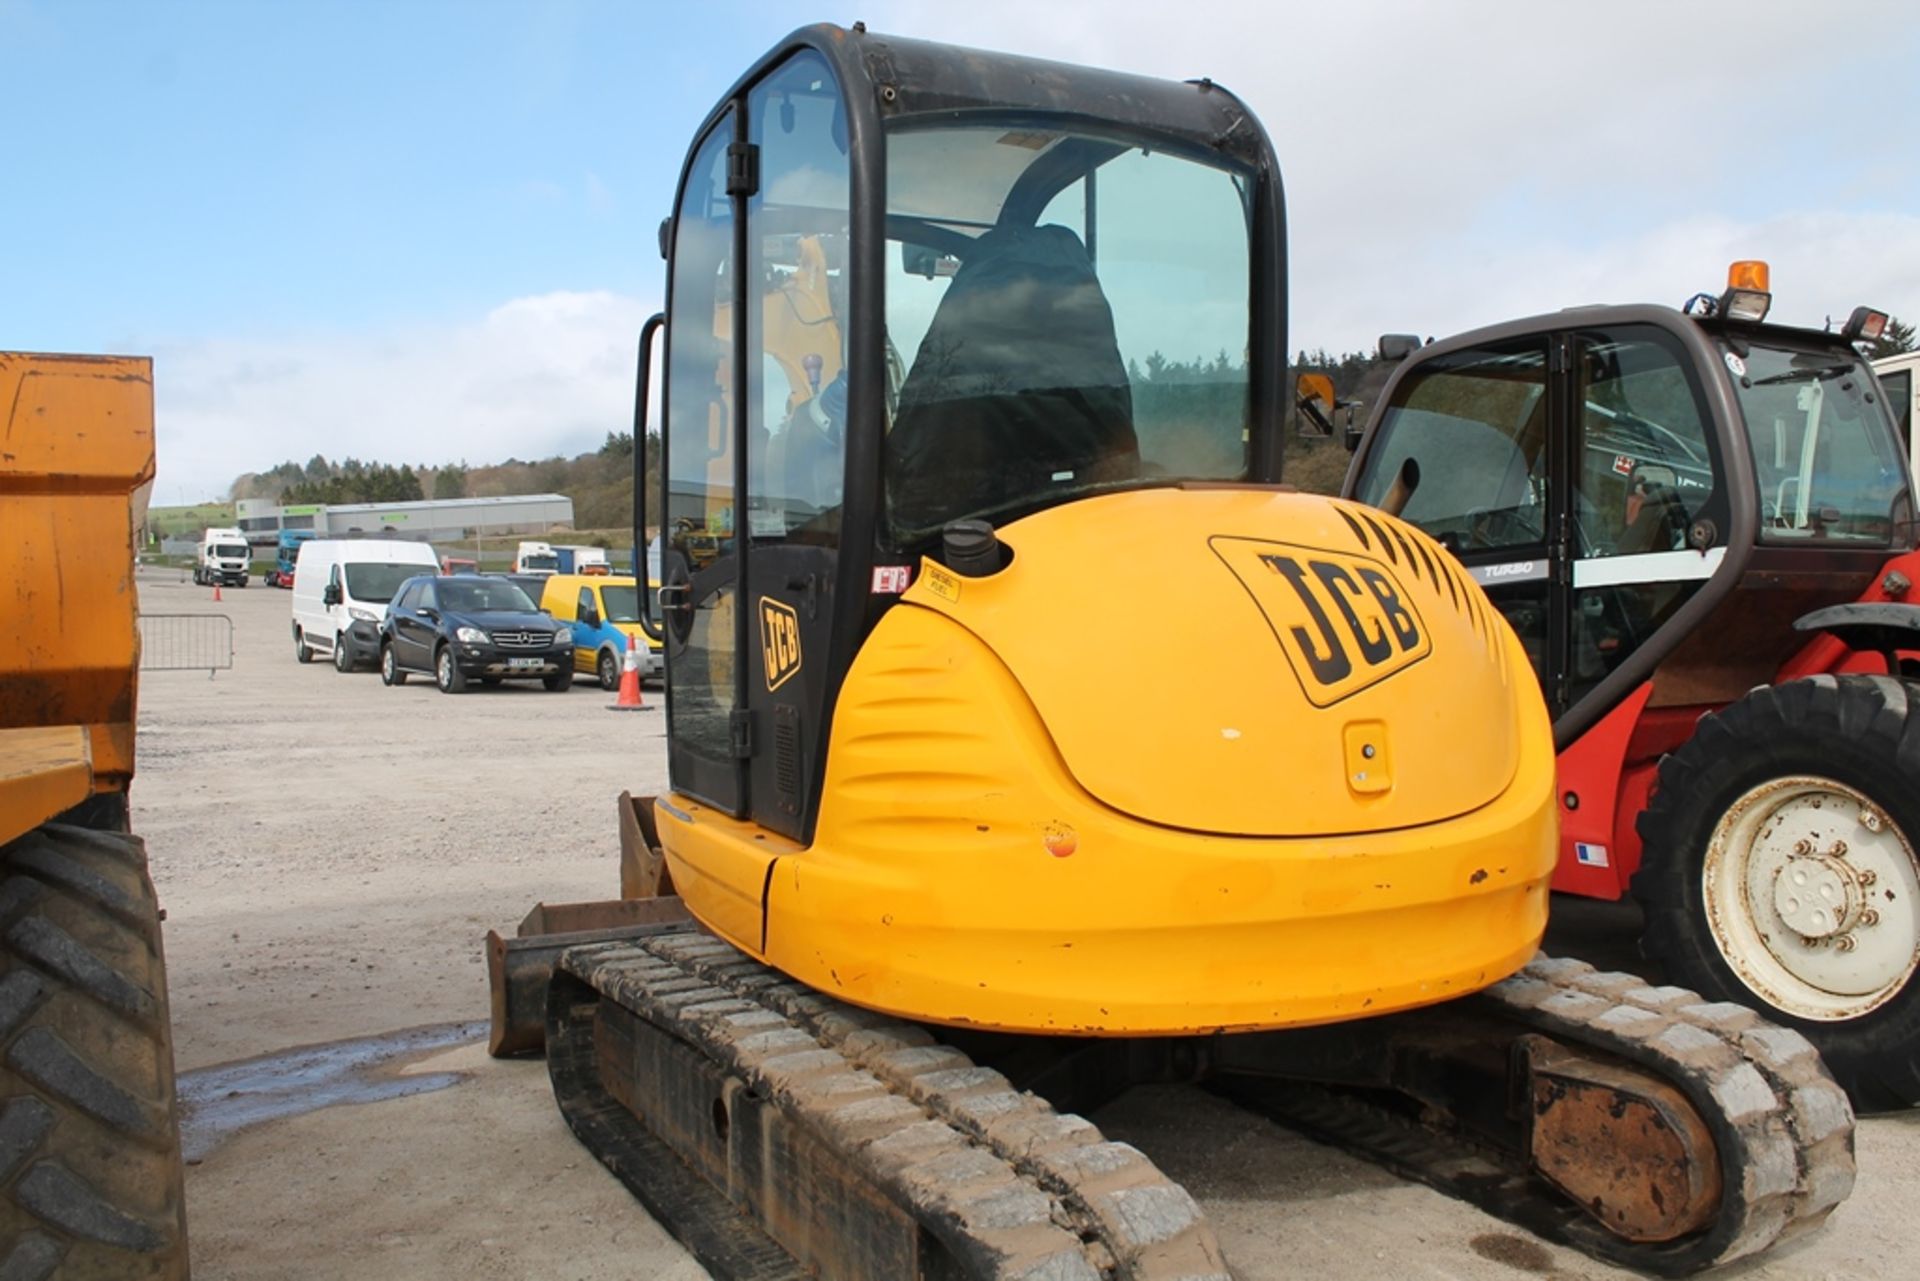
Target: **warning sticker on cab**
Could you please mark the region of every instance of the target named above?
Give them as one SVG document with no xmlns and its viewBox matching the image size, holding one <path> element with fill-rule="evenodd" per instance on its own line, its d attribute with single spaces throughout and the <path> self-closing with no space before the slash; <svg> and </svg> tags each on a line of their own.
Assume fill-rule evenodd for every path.
<svg viewBox="0 0 1920 1281">
<path fill-rule="evenodd" d="M 1275 542 L 1220 536 L 1209 542 L 1247 589 L 1273 629 L 1310 703 L 1320 708 L 1332 705 L 1427 657 L 1433 645 L 1422 616 L 1384 565 L 1365 557 Z"/>
</svg>

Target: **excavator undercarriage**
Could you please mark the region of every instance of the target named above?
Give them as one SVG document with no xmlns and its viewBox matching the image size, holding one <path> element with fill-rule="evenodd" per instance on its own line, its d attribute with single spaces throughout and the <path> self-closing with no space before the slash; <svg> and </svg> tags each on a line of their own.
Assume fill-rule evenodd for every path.
<svg viewBox="0 0 1920 1281">
<path fill-rule="evenodd" d="M 1742 1008 L 1543 954 L 1512 979 L 1443 1006 L 1328 1028 L 1204 1037 L 1043 1039 L 916 1024 L 839 1002 L 760 964 L 677 914 L 673 898 L 650 901 L 649 921 L 561 951 L 547 994 L 544 1037 L 556 1098 L 571 1128 L 710 1269 L 722 1277 L 1225 1277 L 1222 1250 L 1194 1200 L 1132 1146 L 1108 1141 L 1082 1116 L 1137 1083 L 1200 1082 L 1240 1105 L 1596 1257 L 1659 1275 L 1683 1275 L 1752 1255 L 1819 1223 L 1851 1190 L 1854 1174 L 1852 1111 L 1808 1042 Z M 523 996 L 517 1045 L 539 1044 Z"/>
</svg>

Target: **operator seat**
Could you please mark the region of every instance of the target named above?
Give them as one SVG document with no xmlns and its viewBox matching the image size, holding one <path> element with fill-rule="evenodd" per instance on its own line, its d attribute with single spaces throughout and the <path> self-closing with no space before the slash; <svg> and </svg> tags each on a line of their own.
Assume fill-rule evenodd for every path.
<svg viewBox="0 0 1920 1281">
<path fill-rule="evenodd" d="M 886 477 L 895 526 L 923 532 L 969 514 L 987 513 L 1054 488 L 1136 478 L 1141 470 L 1127 373 L 1118 348 L 1112 312 L 1081 239 L 1065 226 L 995 227 L 979 237 L 943 296 L 901 389 L 895 423 L 886 440 Z"/>
</svg>

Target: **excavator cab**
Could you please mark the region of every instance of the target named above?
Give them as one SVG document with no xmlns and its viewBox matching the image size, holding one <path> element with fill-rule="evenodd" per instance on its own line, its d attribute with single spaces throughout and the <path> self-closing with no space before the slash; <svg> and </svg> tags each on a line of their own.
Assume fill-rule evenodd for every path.
<svg viewBox="0 0 1920 1281">
<path fill-rule="evenodd" d="M 1008 521 L 1092 495 L 1181 483 L 1274 481 L 1283 328 L 1279 175 L 1264 133 L 1232 95 L 1212 85 L 1147 82 L 853 32 L 806 29 L 764 60 L 714 110 L 691 151 L 662 244 L 669 260 L 662 482 L 649 518 L 665 527 L 661 626 L 666 638 L 673 789 L 804 845 L 817 823 L 828 724 L 855 650 L 956 520 Z"/>
<path fill-rule="evenodd" d="M 1519 639 L 1438 540 L 1359 504 L 1299 494 L 1277 483 L 1284 352 L 1280 178 L 1266 135 L 1242 102 L 1207 80 L 1179 84 L 819 26 L 793 34 L 727 93 L 694 142 L 662 240 L 669 263 L 668 307 L 641 334 L 635 436 L 648 422 L 652 349 L 664 331 L 661 475 L 636 475 L 636 547 L 663 530 L 657 629 L 665 636 L 668 793 L 622 806 L 623 903 L 537 910 L 518 940 L 495 940 L 496 1049 L 544 1042 L 557 1101 L 573 1129 L 718 1276 L 1187 1278 L 1228 1270 L 1199 1207 L 1144 1156 L 1077 1116 L 1137 1083 L 1211 1081 L 1242 1101 L 1612 1259 L 1673 1272 L 1747 1254 L 1824 1216 L 1851 1186 L 1851 1128 L 1812 1051 L 1788 1039 L 1763 1077 L 1738 1037 L 1753 1025 L 1670 993 L 1624 1009 L 1639 981 L 1536 960 L 1555 848 L 1551 725 Z M 544 981 L 544 1027 L 529 1036 L 517 1014 L 533 975 Z"/>
</svg>

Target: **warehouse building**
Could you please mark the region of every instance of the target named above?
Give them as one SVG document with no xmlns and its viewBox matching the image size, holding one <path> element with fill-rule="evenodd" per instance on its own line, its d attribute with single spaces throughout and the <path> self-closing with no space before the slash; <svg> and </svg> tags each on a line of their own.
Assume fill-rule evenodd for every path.
<svg viewBox="0 0 1920 1281">
<path fill-rule="evenodd" d="M 424 542 L 454 542 L 485 535 L 544 534 L 573 527 L 573 501 L 563 494 L 546 494 L 333 505 L 302 504 L 282 506 L 268 499 L 239 500 L 236 505 L 237 524 L 254 546 L 275 546 L 281 530 L 312 530 L 318 537 L 395 536 Z"/>
</svg>

